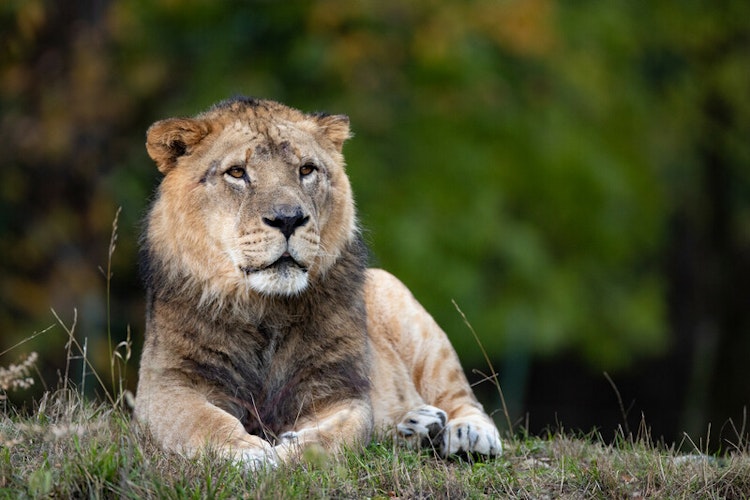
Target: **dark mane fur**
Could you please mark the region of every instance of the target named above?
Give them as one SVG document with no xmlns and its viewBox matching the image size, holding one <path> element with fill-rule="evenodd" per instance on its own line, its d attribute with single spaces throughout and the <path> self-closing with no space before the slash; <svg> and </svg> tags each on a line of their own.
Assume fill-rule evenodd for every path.
<svg viewBox="0 0 750 500">
<path fill-rule="evenodd" d="M 147 288 L 150 318 L 155 306 L 174 308 L 186 321 L 180 334 L 193 348 L 183 352 L 178 370 L 196 383 L 210 385 L 214 404 L 237 416 L 249 432 L 270 440 L 292 426 L 297 418 L 313 411 L 311 404 L 369 397 L 369 354 L 367 349 L 366 316 L 363 294 L 364 276 L 368 258 L 367 248 L 358 234 L 347 246 L 341 257 L 323 277 L 297 296 L 271 298 L 258 322 L 248 322 L 232 316 L 195 314 L 196 299 L 182 296 L 178 286 L 169 279 L 165 262 L 161 262 L 145 237 L 140 255 L 142 277 Z M 223 338 L 215 338 L 219 331 Z M 156 343 L 160 339 L 146 339 Z"/>
</svg>

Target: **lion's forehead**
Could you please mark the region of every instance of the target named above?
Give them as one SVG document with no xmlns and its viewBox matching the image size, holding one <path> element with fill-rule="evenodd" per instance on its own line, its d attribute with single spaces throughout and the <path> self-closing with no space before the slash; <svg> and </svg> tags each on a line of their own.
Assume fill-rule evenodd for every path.
<svg viewBox="0 0 750 500">
<path fill-rule="evenodd" d="M 274 158 L 279 158 L 286 163 L 297 164 L 309 157 L 318 157 L 320 148 L 312 134 L 302 125 L 285 121 L 255 120 L 251 121 L 236 119 L 224 126 L 218 127 L 219 131 L 216 137 L 209 146 L 208 155 L 216 157 L 223 157 L 232 156 L 235 161 L 268 161 Z"/>
</svg>

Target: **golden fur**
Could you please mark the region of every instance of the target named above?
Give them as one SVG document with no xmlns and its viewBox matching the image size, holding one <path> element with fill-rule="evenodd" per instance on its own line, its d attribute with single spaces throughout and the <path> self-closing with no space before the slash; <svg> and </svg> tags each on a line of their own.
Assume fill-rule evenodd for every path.
<svg viewBox="0 0 750 500">
<path fill-rule="evenodd" d="M 497 455 L 502 448 L 496 427 L 473 396 L 452 346 L 438 325 L 397 279 L 381 270 L 366 269 L 366 253 L 357 229 L 353 200 L 341 150 L 350 133 L 346 116 L 305 114 L 275 102 L 242 98 L 226 101 L 193 118 L 173 118 L 154 123 L 147 133 L 147 150 L 164 176 L 148 216 L 141 251 L 142 270 L 147 288 L 146 334 L 136 400 L 136 413 L 164 448 L 192 456 L 207 447 L 256 467 L 294 458 L 305 446 L 319 446 L 330 451 L 367 444 L 375 427 L 417 444 L 431 442 L 443 456 L 463 452 Z"/>
</svg>

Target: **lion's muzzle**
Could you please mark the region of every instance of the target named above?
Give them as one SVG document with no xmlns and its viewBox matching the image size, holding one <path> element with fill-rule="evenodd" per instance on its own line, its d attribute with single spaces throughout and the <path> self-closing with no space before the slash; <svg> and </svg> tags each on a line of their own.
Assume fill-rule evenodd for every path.
<svg viewBox="0 0 750 500">
<path fill-rule="evenodd" d="M 288 240 L 297 229 L 307 224 L 310 218 L 304 214 L 302 208 L 298 206 L 283 204 L 273 206 L 273 217 L 263 217 L 262 220 L 266 225 L 278 229 L 285 237 Z"/>
<path fill-rule="evenodd" d="M 299 293 L 307 287 L 309 278 L 308 271 L 317 253 L 317 235 L 309 224 L 310 218 L 299 204 L 275 203 L 261 220 L 265 228 L 266 237 L 247 253 L 253 259 L 247 259 L 240 268 L 247 278 L 251 288 L 258 292 L 269 295 L 293 295 Z"/>
</svg>

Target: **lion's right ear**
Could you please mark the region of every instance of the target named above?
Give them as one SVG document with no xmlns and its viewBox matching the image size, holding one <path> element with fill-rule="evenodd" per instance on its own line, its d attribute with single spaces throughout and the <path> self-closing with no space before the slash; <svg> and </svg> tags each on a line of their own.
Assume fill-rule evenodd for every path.
<svg viewBox="0 0 750 500">
<path fill-rule="evenodd" d="M 204 120 L 176 118 L 171 118 L 154 123 L 147 131 L 146 147 L 149 155 L 155 162 L 159 171 L 165 174 L 176 165 L 178 158 L 189 153 L 211 130 L 209 123 Z"/>
</svg>

